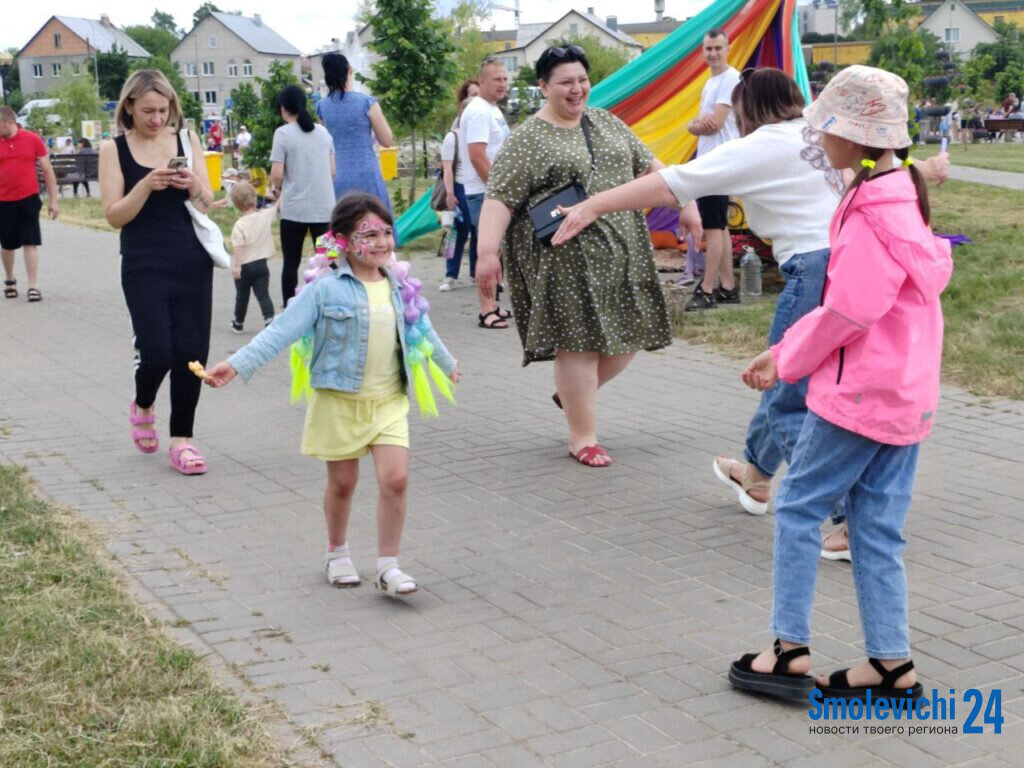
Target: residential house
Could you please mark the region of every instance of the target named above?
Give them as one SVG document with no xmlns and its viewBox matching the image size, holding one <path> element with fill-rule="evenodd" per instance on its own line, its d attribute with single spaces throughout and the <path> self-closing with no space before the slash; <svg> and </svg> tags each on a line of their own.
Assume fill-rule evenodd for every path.
<svg viewBox="0 0 1024 768">
<path fill-rule="evenodd" d="M 1024 0 L 964 0 L 963 4 L 972 12 L 989 25 L 993 27 L 999 22 L 1013 23 L 1024 29 Z M 921 15 L 928 16 L 943 5 L 942 0 L 924 0 L 920 6 Z"/>
<path fill-rule="evenodd" d="M 628 35 L 642 45 L 644 51 L 658 43 L 690 19 L 679 21 L 670 17 L 665 17 L 649 22 L 627 23 L 619 24 L 618 29 Z"/>
<path fill-rule="evenodd" d="M 126 52 L 129 58 L 144 59 L 150 56 L 149 52 L 112 24 L 108 16 L 102 15 L 98 20 L 64 16 L 52 16 L 19 52 L 17 56 L 22 93 L 29 97 L 45 95 L 51 88 L 87 71 L 94 72 L 94 53 L 110 53 L 115 47 Z"/>
<path fill-rule="evenodd" d="M 623 50 L 631 60 L 643 52 L 643 46 L 618 27 L 617 17 L 609 16 L 604 22 L 594 15 L 592 7 L 586 13 L 572 9 L 556 21 L 533 24 L 522 24 L 517 30 L 484 32 L 483 36 L 496 57 L 505 64 L 511 77 L 515 78 L 520 68 L 533 66 L 550 41 L 567 37 L 578 37 L 595 36 L 603 45 Z"/>
<path fill-rule="evenodd" d="M 260 87 L 255 78 L 268 76 L 271 65 L 275 60 L 289 64 L 297 78 L 301 77 L 300 51 L 264 23 L 259 13 L 251 17 L 223 12 L 211 12 L 183 38 L 171 53 L 171 60 L 178 68 L 186 85 L 202 106 L 206 116 L 218 116 L 223 113 L 225 101 L 239 84 L 249 81 L 259 94 Z"/>
<path fill-rule="evenodd" d="M 810 0 L 812 1 L 797 6 L 798 33 L 802 39 L 804 35 L 811 33 L 826 35 L 837 34 L 841 36 L 848 34 L 850 30 L 849 25 L 844 23 L 839 12 L 839 0 Z"/>
<path fill-rule="evenodd" d="M 959 54 L 965 58 L 969 56 L 977 44 L 994 42 L 998 40 L 998 35 L 992 27 L 966 4 L 960 0 L 943 0 L 943 2 L 927 11 L 922 8 L 922 14 L 926 13 L 921 22 L 919 28 L 927 30 L 936 35 L 949 52 Z"/>
</svg>

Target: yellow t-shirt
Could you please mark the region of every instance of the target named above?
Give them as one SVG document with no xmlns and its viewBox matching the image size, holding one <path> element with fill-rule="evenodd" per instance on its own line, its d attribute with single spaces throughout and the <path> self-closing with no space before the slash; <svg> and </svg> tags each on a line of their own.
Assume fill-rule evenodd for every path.
<svg viewBox="0 0 1024 768">
<path fill-rule="evenodd" d="M 368 296 L 370 322 L 367 355 L 362 386 L 358 394 L 359 398 L 383 398 L 402 392 L 400 351 L 397 329 L 397 317 L 391 301 L 391 286 L 387 278 L 372 282 L 363 282 Z"/>
</svg>

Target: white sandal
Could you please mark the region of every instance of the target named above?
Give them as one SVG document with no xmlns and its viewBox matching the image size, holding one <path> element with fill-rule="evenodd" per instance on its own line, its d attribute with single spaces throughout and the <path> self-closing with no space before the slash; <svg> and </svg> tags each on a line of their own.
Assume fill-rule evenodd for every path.
<svg viewBox="0 0 1024 768">
<path fill-rule="evenodd" d="M 342 558 L 330 558 L 329 553 L 325 563 L 326 578 L 329 584 L 336 587 L 347 588 L 359 586 L 361 579 L 357 571 L 351 562 L 342 562 Z"/>
<path fill-rule="evenodd" d="M 750 468 L 749 464 L 725 457 L 718 457 L 713 462 L 713 469 L 716 476 L 720 481 L 734 490 L 741 505 L 751 515 L 764 515 L 768 509 L 768 501 L 759 501 L 752 496 L 749 491 L 754 490 L 770 494 L 771 485 L 770 481 L 764 481 L 750 482 L 748 478 Z M 740 481 L 733 478 L 732 471 L 734 465 L 739 465 L 743 468 L 740 473 L 744 480 Z"/>
<path fill-rule="evenodd" d="M 820 555 L 824 559 L 834 561 L 844 560 L 850 562 L 851 557 L 848 540 L 848 532 L 845 522 L 840 527 L 826 535 L 823 540 Z M 826 545 L 829 539 L 835 536 L 843 536 L 847 538 L 847 547 L 844 549 L 836 550 L 828 549 Z"/>
<path fill-rule="evenodd" d="M 415 580 L 411 576 L 396 568 L 389 568 L 388 571 L 393 572 L 390 581 L 386 580 L 384 571 L 378 573 L 377 577 L 374 584 L 377 589 L 391 596 L 399 597 L 411 594 L 418 590 L 418 586 Z"/>
</svg>

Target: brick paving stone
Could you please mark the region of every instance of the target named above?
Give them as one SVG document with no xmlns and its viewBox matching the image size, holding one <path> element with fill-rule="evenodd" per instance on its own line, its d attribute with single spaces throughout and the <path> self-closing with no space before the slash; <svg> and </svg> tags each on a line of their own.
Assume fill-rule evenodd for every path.
<svg viewBox="0 0 1024 768">
<path fill-rule="evenodd" d="M 368 584 L 353 590 L 333 590 L 322 581 L 322 466 L 297 454 L 303 411 L 287 405 L 289 366 L 279 358 L 248 383 L 202 396 L 195 439 L 212 467 L 202 478 L 172 475 L 163 455 L 142 456 L 128 442 L 123 415 L 130 393 L 130 328 L 119 286 L 116 235 L 44 222 L 43 303 L 5 302 L 0 308 L 4 332 L 0 385 L 0 460 L 27 466 L 43 493 L 98 525 L 121 566 L 152 603 L 152 613 L 211 651 L 313 734 L 321 750 L 342 766 L 541 766 L 828 765 L 1016 765 L 1024 742 L 1024 565 L 1018 503 L 1024 486 L 1024 403 L 975 396 L 945 385 L 934 435 L 924 446 L 906 533 L 914 658 L 928 687 L 1003 691 L 1004 733 L 954 737 L 862 737 L 810 733 L 807 712 L 739 695 L 724 678 L 731 658 L 769 641 L 772 517 L 749 517 L 708 471 L 712 454 L 737 454 L 757 398 L 737 380 L 740 363 L 683 343 L 637 359 L 628 372 L 601 390 L 599 430 L 617 462 L 602 472 L 587 471 L 566 457 L 563 416 L 550 402 L 551 366 L 520 367 L 516 333 L 484 333 L 475 327 L 471 291 L 435 298 L 431 316 L 467 372 L 457 405 L 434 422 L 411 418 L 410 501 L 402 564 L 421 580 L 421 593 L 401 603 L 376 594 Z M 813 622 L 816 672 L 856 663 L 863 645 L 849 564 L 822 563 Z M 368 463 L 355 497 L 350 535 L 356 566 L 369 577 L 376 554 L 375 482 Z M 246 341 L 225 329 L 234 291 L 229 278 L 216 274 L 211 359 L 220 359 Z M 371 726 L 336 725 L 372 699 L 385 719 Z M 426 283 L 441 276 L 441 262 L 419 255 L 414 268 Z M 158 399 L 158 429 L 166 432 L 167 390 Z"/>
</svg>

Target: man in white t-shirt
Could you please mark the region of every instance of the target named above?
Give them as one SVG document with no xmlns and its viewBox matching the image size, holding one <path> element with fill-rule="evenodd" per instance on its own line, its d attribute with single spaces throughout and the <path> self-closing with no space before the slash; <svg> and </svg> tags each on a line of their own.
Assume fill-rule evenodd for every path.
<svg viewBox="0 0 1024 768">
<path fill-rule="evenodd" d="M 497 104 L 508 94 L 508 76 L 506 67 L 498 60 L 488 56 L 481 65 L 478 77 L 480 92 L 463 111 L 459 123 L 459 163 L 456 174 L 456 181 L 463 185 L 470 215 L 471 230 L 470 241 L 471 260 L 476 263 L 477 229 L 491 164 L 510 130 Z M 480 305 L 480 326 L 493 329 L 508 328 L 507 315 L 498 308 L 495 287 L 477 283 Z"/>
<path fill-rule="evenodd" d="M 725 30 L 717 28 L 709 31 L 703 40 L 702 52 L 711 74 L 702 91 L 699 115 L 687 124 L 687 130 L 698 137 L 697 157 L 706 155 L 722 144 L 740 136 L 732 108 L 732 93 L 740 78 L 739 72 L 728 64 L 729 41 Z M 685 307 L 689 311 L 715 308 L 718 303 L 740 303 L 732 267 L 732 245 L 727 223 L 729 200 L 728 195 L 716 195 L 697 199 L 706 238 L 705 273 Z M 714 285 L 717 277 L 722 287 Z"/>
<path fill-rule="evenodd" d="M 241 125 L 235 140 L 235 144 L 239 154 L 240 159 L 243 158 L 251 143 L 252 137 L 245 125 Z"/>
</svg>

